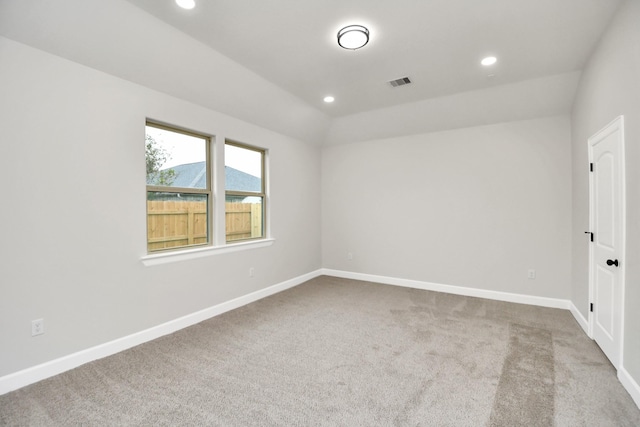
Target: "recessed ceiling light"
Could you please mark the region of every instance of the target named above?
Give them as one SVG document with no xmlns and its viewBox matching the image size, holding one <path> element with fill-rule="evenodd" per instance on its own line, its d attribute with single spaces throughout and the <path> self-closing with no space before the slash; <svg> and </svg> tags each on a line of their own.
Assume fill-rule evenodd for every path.
<svg viewBox="0 0 640 427">
<path fill-rule="evenodd" d="M 180 7 L 186 9 L 193 9 L 196 5 L 195 0 L 175 0 L 176 4 Z"/>
<path fill-rule="evenodd" d="M 334 102 L 335 98 L 332 96 L 328 96 L 324 97 L 324 102 L 326 103 L 330 103 Z"/>
<path fill-rule="evenodd" d="M 489 66 L 494 64 L 497 62 L 497 58 L 492 56 L 491 56 L 483 59 L 482 58 L 481 64 L 484 66 Z"/>
<path fill-rule="evenodd" d="M 356 50 L 364 46 L 368 43 L 369 39 L 369 31 L 366 27 L 359 25 L 351 25 L 341 29 L 337 34 L 338 44 L 342 47 L 346 49 Z"/>
</svg>

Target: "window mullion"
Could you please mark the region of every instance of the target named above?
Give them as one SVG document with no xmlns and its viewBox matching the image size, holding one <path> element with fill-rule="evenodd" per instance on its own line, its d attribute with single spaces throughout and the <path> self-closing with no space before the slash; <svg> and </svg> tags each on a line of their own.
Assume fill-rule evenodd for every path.
<svg viewBox="0 0 640 427">
<path fill-rule="evenodd" d="M 213 181 L 212 185 L 213 201 L 213 216 L 212 220 L 213 228 L 213 244 L 216 246 L 221 246 L 226 244 L 226 227 L 225 218 L 226 214 L 225 203 L 225 169 L 224 158 L 225 140 L 224 136 L 218 135 L 215 142 L 212 146 Z"/>
<path fill-rule="evenodd" d="M 150 192 L 174 193 L 191 194 L 210 194 L 210 191 L 208 189 L 188 188 L 173 187 L 153 186 L 147 186 L 147 191 Z"/>
</svg>

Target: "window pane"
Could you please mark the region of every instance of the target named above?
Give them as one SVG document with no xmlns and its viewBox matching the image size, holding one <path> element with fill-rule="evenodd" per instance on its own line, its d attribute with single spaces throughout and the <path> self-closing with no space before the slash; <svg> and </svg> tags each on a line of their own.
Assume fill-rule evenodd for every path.
<svg viewBox="0 0 640 427">
<path fill-rule="evenodd" d="M 242 196 L 226 195 L 226 238 L 227 242 L 239 240 L 263 237 L 264 222 L 263 205 L 263 198 L 259 196 Z"/>
<path fill-rule="evenodd" d="M 147 225 L 148 229 L 147 236 L 149 252 L 172 248 L 206 244 L 208 240 L 208 195 L 204 194 L 171 193 L 165 192 L 147 192 Z"/>
<path fill-rule="evenodd" d="M 225 144 L 225 191 L 236 191 L 262 193 L 262 180 L 263 176 L 262 165 L 263 152 L 249 149 L 228 144 Z"/>
<path fill-rule="evenodd" d="M 158 186 L 207 189 L 206 147 L 207 139 L 202 137 L 198 137 L 147 125 L 145 142 L 146 152 L 147 185 Z"/>
</svg>

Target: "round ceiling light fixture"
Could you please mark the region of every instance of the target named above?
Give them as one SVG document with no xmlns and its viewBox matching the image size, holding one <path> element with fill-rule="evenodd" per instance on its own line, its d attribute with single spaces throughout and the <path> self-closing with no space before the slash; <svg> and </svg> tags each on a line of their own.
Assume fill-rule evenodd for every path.
<svg viewBox="0 0 640 427">
<path fill-rule="evenodd" d="M 497 58 L 492 56 L 490 56 L 483 59 L 482 58 L 481 64 L 484 66 L 490 66 L 496 63 L 497 62 Z"/>
<path fill-rule="evenodd" d="M 323 100 L 324 100 L 325 103 L 331 103 L 335 101 L 335 98 L 333 96 L 329 95 L 327 96 L 325 96 Z"/>
<path fill-rule="evenodd" d="M 193 9 L 196 5 L 195 0 L 175 0 L 176 4 L 180 7 L 188 10 Z"/>
<path fill-rule="evenodd" d="M 359 25 L 351 25 L 341 29 L 338 33 L 337 36 L 339 46 L 346 49 L 355 50 L 361 48 L 367 44 L 369 40 L 369 31 L 366 27 Z"/>
</svg>

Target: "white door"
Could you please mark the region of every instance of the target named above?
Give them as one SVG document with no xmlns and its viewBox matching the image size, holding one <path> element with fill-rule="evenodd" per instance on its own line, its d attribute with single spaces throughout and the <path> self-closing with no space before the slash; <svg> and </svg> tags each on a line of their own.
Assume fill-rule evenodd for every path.
<svg viewBox="0 0 640 427">
<path fill-rule="evenodd" d="M 592 171 L 590 175 L 590 221 L 593 241 L 590 251 L 590 300 L 593 305 L 589 318 L 593 338 L 617 369 L 621 361 L 622 349 L 622 330 L 624 287 L 624 237 L 625 233 L 624 192 L 624 157 L 623 118 L 621 115 L 609 125 L 589 139 L 589 153 Z"/>
</svg>

